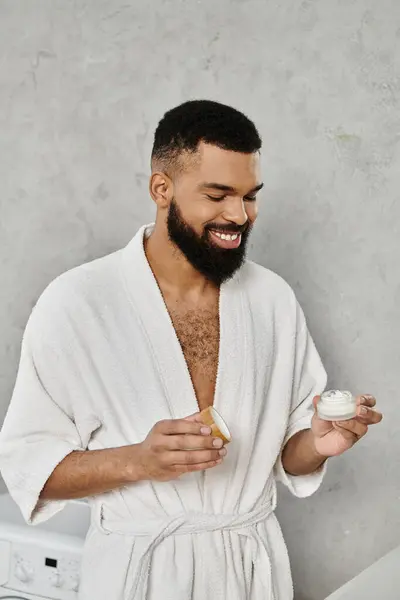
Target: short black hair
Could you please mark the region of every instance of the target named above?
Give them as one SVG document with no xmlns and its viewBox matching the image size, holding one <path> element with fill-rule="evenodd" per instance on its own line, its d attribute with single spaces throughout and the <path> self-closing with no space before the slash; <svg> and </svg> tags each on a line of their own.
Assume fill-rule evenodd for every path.
<svg viewBox="0 0 400 600">
<path fill-rule="evenodd" d="M 262 143 L 260 136 L 253 122 L 241 112 L 229 106 L 211 100 L 190 100 L 166 112 L 156 128 L 151 158 L 153 162 L 159 163 L 165 169 L 175 170 L 179 165 L 179 159 L 182 153 L 195 154 L 200 142 L 211 144 L 227 150 L 250 154 L 260 150 Z"/>
</svg>

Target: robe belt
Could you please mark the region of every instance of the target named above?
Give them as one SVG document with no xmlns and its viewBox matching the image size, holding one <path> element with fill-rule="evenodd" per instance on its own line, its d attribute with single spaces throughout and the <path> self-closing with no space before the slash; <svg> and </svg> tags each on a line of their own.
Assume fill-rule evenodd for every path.
<svg viewBox="0 0 400 600">
<path fill-rule="evenodd" d="M 245 536 L 253 541 L 255 546 L 254 562 L 263 561 L 258 570 L 263 580 L 268 600 L 274 600 L 273 578 L 270 552 L 267 539 L 258 532 L 256 525 L 267 520 L 272 514 L 276 507 L 276 493 L 273 493 L 272 499 L 254 510 L 245 514 L 210 514 L 189 512 L 155 522 L 144 519 L 137 522 L 110 519 L 104 520 L 101 515 L 101 506 L 96 524 L 102 533 L 128 535 L 134 537 L 149 536 L 149 542 L 143 550 L 133 577 L 132 586 L 128 595 L 129 600 L 146 600 L 149 575 L 153 553 L 157 546 L 171 535 L 192 534 L 200 534 L 204 532 L 229 531 Z"/>
</svg>

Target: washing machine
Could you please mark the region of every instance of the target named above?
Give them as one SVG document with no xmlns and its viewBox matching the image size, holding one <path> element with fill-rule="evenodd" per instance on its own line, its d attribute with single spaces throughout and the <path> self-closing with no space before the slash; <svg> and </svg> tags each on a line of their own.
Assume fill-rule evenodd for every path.
<svg viewBox="0 0 400 600">
<path fill-rule="evenodd" d="M 65 508 L 46 523 L 35 526 L 29 526 L 24 522 L 17 507 L 8 494 L 2 494 L 0 498 L 0 600 L 77 600 L 80 580 L 81 559 L 84 541 L 90 522 L 90 508 L 84 501 L 70 501 Z"/>
</svg>

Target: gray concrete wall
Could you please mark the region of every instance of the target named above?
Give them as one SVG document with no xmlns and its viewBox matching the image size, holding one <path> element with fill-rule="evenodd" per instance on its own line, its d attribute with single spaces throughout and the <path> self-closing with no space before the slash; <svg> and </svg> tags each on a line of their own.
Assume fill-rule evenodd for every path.
<svg viewBox="0 0 400 600">
<path fill-rule="evenodd" d="M 125 245 L 140 224 L 152 220 L 154 212 L 147 193 L 148 161 L 154 127 L 165 110 L 186 99 L 206 97 L 226 102 L 246 111 L 258 124 L 265 143 L 263 163 L 266 188 L 261 200 L 259 223 L 251 251 L 252 258 L 280 273 L 296 290 L 330 377 L 329 385 L 378 395 L 386 421 L 345 457 L 333 461 L 323 491 L 311 499 L 297 502 L 283 494 L 279 512 L 292 560 L 298 600 L 322 600 L 326 595 L 400 542 L 399 410 L 400 320 L 399 86 L 400 5 L 397 0 L 283 0 L 272 2 L 258 0 L 82 1 L 0 0 L 0 212 L 0 420 L 6 411 L 14 382 L 22 332 L 33 304 L 49 281 L 66 269 Z"/>
</svg>

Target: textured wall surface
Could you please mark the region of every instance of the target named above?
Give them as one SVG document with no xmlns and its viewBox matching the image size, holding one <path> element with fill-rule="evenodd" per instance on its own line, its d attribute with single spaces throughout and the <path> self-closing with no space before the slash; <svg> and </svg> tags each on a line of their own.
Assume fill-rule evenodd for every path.
<svg viewBox="0 0 400 600">
<path fill-rule="evenodd" d="M 154 210 L 147 192 L 148 160 L 154 128 L 165 110 L 188 98 L 211 98 L 235 105 L 255 120 L 264 139 L 263 172 L 266 188 L 261 197 L 259 221 L 250 256 L 282 275 L 296 291 L 329 374 L 329 385 L 377 395 L 387 419 L 345 457 L 332 461 L 324 489 L 310 500 L 296 501 L 283 493 L 279 513 L 292 558 L 297 600 L 322 600 L 327 594 L 400 542 L 399 410 L 400 334 L 400 119 L 399 115 L 400 7 L 398 0 L 260 0 L 80 1 L 0 0 L 0 277 L 0 422 L 6 410 L 16 374 L 22 332 L 34 302 L 47 284 L 62 271 L 123 246 L 141 224 L 153 219 Z"/>
</svg>

